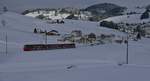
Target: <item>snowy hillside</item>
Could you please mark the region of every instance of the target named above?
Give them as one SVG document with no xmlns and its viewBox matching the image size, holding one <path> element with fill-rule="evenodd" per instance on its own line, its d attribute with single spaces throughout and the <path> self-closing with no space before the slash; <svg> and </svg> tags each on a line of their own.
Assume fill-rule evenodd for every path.
<svg viewBox="0 0 150 81">
<path fill-rule="evenodd" d="M 0 16 L 1 19 L 6 19 L 4 20 L 8 23 L 7 24 L 5 28 L 1 26 L 1 32 L 0 30 L 1 36 L 1 47 L 2 47 L 1 51 L 2 55 L 4 54 L 5 56 L 5 34 L 7 31 L 8 39 L 8 46 L 10 55 L 14 57 L 15 55 L 15 58 L 12 58 L 7 61 L 11 60 L 11 62 L 22 62 L 20 61 L 28 62 L 27 58 L 28 59 L 33 60 L 45 60 L 51 58 L 55 59 L 61 57 L 61 59 L 67 59 L 65 58 L 72 59 L 79 59 L 83 58 L 88 59 L 98 59 L 102 58 L 103 60 L 107 59 L 112 60 L 121 60 L 121 58 L 124 58 L 126 45 L 122 44 L 114 44 L 102 45 L 91 47 L 80 47 L 76 49 L 68 49 L 71 51 L 65 50 L 57 50 L 42 52 L 24 52 L 22 51 L 24 43 L 25 44 L 40 43 L 44 43 L 44 40 L 43 35 L 38 35 L 33 33 L 33 29 L 36 27 L 48 30 L 57 30 L 62 34 L 69 33 L 73 30 L 79 30 L 79 29 L 83 31 L 84 34 L 93 32 L 97 34 L 114 34 L 118 36 L 127 36 L 122 33 L 117 31 L 118 30 L 113 30 L 97 26 L 97 23 L 93 22 L 77 21 L 70 21 L 66 20 L 66 23 L 61 25 L 62 24 L 46 24 L 45 21 L 37 20 L 32 18 L 19 15 L 15 13 L 8 12 Z M 144 48 L 148 49 L 149 45 L 145 43 L 147 43 L 149 39 L 144 39 L 142 40 L 147 42 L 145 42 L 139 41 L 139 44 L 136 45 L 142 45 L 143 47 Z M 48 37 L 48 43 L 57 43 L 56 39 L 60 37 Z M 38 54 L 32 57 L 32 53 L 34 55 L 35 53 Z M 63 56 L 63 54 L 67 54 L 67 58 L 66 56 Z M 55 56 L 55 54 L 59 57 L 54 58 Z M 134 59 L 133 62 L 133 63 L 137 63 Z M 45 59 L 37 59 L 43 57 Z M 142 49 L 138 51 L 142 51 L 145 49 Z M 46 55 L 41 55 L 41 53 L 43 53 Z M 86 51 L 87 49 L 92 51 Z M 134 41 L 133 43 L 133 47 L 134 47 Z M 147 54 L 148 54 L 148 52 L 144 52 Z M 132 49 L 136 49 L 137 48 L 132 48 Z M 17 58 L 21 58 L 22 59 L 17 59 Z M 54 57 L 51 57 L 53 56 L 54 54 Z M 93 54 L 94 51 L 94 56 Z M 61 54 L 60 56 L 58 55 Z M 49 56 L 50 54 L 50 58 Z"/>
<path fill-rule="evenodd" d="M 3 49 L 1 49 L 1 53 L 4 53 L 5 49 L 5 46 L 3 46 L 5 43 L 5 37 L 7 32 L 8 39 L 9 51 L 11 53 L 18 54 L 17 51 L 21 51 L 23 49 L 23 45 L 26 44 L 44 43 L 45 42 L 44 37 L 43 35 L 34 34 L 33 31 L 33 30 L 35 27 L 40 28 L 44 30 L 58 30 L 61 35 L 69 33 L 73 30 L 82 30 L 84 35 L 92 32 L 98 34 L 96 35 L 105 34 L 114 34 L 118 36 L 125 36 L 124 34 L 115 30 L 113 30 L 101 27 L 98 26 L 98 23 L 93 22 L 77 21 L 73 21 L 66 20 L 66 23 L 64 24 L 46 24 L 46 22 L 44 21 L 38 20 L 28 17 L 27 17 L 10 12 L 8 12 L 0 16 L 1 19 L 5 20 L 6 24 L 6 25 L 4 28 L 1 24 L 1 31 L 0 29 L 1 37 L 1 45 Z M 49 38 L 48 36 L 48 43 L 58 43 L 57 40 L 57 39 L 61 37 L 50 36 Z M 25 52 L 21 52 L 22 54 L 27 53 Z M 15 48 L 16 50 L 16 51 L 14 50 Z"/>
<path fill-rule="evenodd" d="M 145 19 L 141 20 L 141 18 L 140 20 L 141 14 L 136 14 L 132 15 L 125 15 L 121 16 L 111 17 L 103 20 L 110 21 L 112 21 L 116 23 L 122 23 L 120 22 L 127 23 L 131 23 L 129 24 L 136 23 L 141 23 L 145 22 L 146 23 L 150 21 L 150 17 L 149 19 Z"/>
<path fill-rule="evenodd" d="M 0 15 L 0 21 L 5 21 L 5 26 L 0 23 L 0 81 L 50 81 L 48 80 L 55 81 L 142 81 L 146 81 L 150 80 L 149 76 L 150 70 L 150 57 L 149 53 L 150 47 L 150 42 L 149 44 L 150 39 L 146 38 L 142 38 L 141 40 L 137 41 L 133 41 L 129 40 L 129 65 L 125 65 L 119 66 L 118 65 L 126 62 L 126 44 L 120 44 L 113 42 L 104 44 L 96 45 L 92 45 L 77 44 L 77 47 L 72 49 L 61 49 L 57 50 L 39 51 L 35 51 L 27 52 L 23 51 L 23 45 L 28 44 L 45 43 L 43 34 L 37 34 L 33 33 L 34 28 L 50 31 L 51 30 L 58 30 L 61 35 L 59 36 L 48 36 L 48 43 L 60 43 L 56 40 L 60 38 L 63 35 L 68 34 L 73 30 L 81 30 L 85 34 L 94 33 L 97 35 L 105 34 L 108 35 L 112 34 L 119 38 L 126 37 L 126 34 L 123 33 L 116 30 L 100 27 L 98 22 L 81 21 L 73 20 L 63 20 L 66 22 L 63 24 L 50 24 L 45 21 L 32 18 L 21 15 L 11 12 L 7 12 Z M 7 32 L 8 46 L 8 54 L 6 55 L 5 51 L 6 45 L 6 34 Z"/>
</svg>

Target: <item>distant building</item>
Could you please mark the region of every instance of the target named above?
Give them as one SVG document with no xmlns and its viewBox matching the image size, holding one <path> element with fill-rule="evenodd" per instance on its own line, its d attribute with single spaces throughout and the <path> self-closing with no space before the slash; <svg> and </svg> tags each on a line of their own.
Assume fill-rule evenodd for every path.
<svg viewBox="0 0 150 81">
<path fill-rule="evenodd" d="M 48 32 L 47 31 L 46 35 L 53 36 L 59 36 L 60 35 L 58 31 L 56 30 L 52 30 Z"/>
<path fill-rule="evenodd" d="M 93 41 L 96 41 L 96 35 L 93 33 L 91 33 L 88 35 L 88 39 L 91 44 Z"/>
<path fill-rule="evenodd" d="M 90 33 L 88 36 L 89 39 L 96 39 L 96 35 L 94 33 Z"/>
<path fill-rule="evenodd" d="M 73 30 L 71 33 L 72 36 L 77 37 L 81 37 L 82 35 L 82 31 L 80 30 Z"/>
</svg>

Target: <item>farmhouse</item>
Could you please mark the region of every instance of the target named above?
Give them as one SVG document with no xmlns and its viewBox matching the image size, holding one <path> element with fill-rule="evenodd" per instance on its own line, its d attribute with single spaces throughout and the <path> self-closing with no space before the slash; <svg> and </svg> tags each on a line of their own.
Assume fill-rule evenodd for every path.
<svg viewBox="0 0 150 81">
<path fill-rule="evenodd" d="M 149 37 L 150 37 L 150 27 L 146 27 L 144 28 L 146 36 Z"/>
<path fill-rule="evenodd" d="M 60 35 L 58 31 L 56 30 L 52 30 L 48 32 L 47 31 L 46 35 L 53 36 L 59 36 Z"/>
</svg>

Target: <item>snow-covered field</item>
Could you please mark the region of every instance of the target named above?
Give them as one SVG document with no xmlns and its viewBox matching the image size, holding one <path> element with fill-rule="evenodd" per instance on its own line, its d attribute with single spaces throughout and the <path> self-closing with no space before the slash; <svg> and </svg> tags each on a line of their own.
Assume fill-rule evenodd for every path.
<svg viewBox="0 0 150 81">
<path fill-rule="evenodd" d="M 0 21 L 5 19 L 6 25 L 4 28 L 0 23 L 0 81 L 149 81 L 150 69 L 150 54 L 149 56 L 150 48 L 150 42 L 149 44 L 150 39 L 146 38 L 141 38 L 143 39 L 136 42 L 134 41 L 129 41 L 129 65 L 118 66 L 118 63 L 126 63 L 126 44 L 116 44 L 116 43 L 100 45 L 92 46 L 87 46 L 81 45 L 76 48 L 72 49 L 64 49 L 44 51 L 40 51 L 24 52 L 23 49 L 23 45 L 25 44 L 40 43 L 44 43 L 44 39 L 42 35 L 34 34 L 32 30 L 36 27 L 46 30 L 58 30 L 62 34 L 70 33 L 73 30 L 82 30 L 84 34 L 93 32 L 98 35 L 103 33 L 106 34 L 114 34 L 120 36 L 126 36 L 125 34 L 115 30 L 109 29 L 102 27 L 98 27 L 99 23 L 95 22 L 81 21 L 69 20 L 65 20 L 65 24 L 48 24 L 44 21 L 24 16 L 15 13 L 9 12 L 0 15 Z M 5 54 L 5 40 L 6 32 L 8 37 L 8 55 Z M 57 43 L 57 37 L 48 37 L 48 43 Z"/>
<path fill-rule="evenodd" d="M 13 51 L 15 55 L 17 54 L 17 56 L 21 54 L 26 55 L 28 55 L 28 53 L 32 55 L 32 53 L 32 52 L 24 52 L 20 51 L 23 49 L 23 45 L 26 44 L 40 43 L 44 43 L 45 41 L 43 35 L 34 34 L 33 31 L 34 28 L 36 27 L 41 28 L 45 30 L 56 30 L 60 32 L 60 34 L 64 34 L 69 33 L 73 30 L 82 30 L 84 34 L 92 33 L 96 33 L 97 35 L 104 34 L 113 34 L 121 36 L 126 36 L 125 34 L 118 31 L 101 27 L 98 26 L 98 23 L 94 22 L 82 21 L 76 21 L 72 20 L 70 21 L 68 20 L 67 19 L 65 24 L 47 24 L 43 21 L 38 20 L 28 17 L 27 17 L 10 12 L 4 13 L 6 14 L 1 15 L 1 19 L 5 20 L 6 24 L 6 25 L 4 28 L 1 24 L 1 32 L 0 30 L 1 36 L 1 46 L 3 46 L 3 49 L 1 49 L 2 54 L 3 53 L 5 52 L 5 37 L 7 32 L 8 44 L 8 48 L 10 55 L 12 55 Z M 83 52 L 82 54 L 82 50 L 80 48 L 87 50 L 85 49 L 91 49 L 91 47 L 78 46 L 80 47 L 76 49 L 68 49 L 70 50 L 68 54 L 70 55 L 70 52 L 72 55 L 72 53 L 76 55 L 76 53 L 80 53 L 79 56 L 83 54 L 83 55 L 83 57 L 86 56 L 85 57 L 89 55 L 84 55 L 85 53 L 90 51 L 84 51 Z M 69 50 L 51 50 L 54 52 L 49 51 L 47 51 L 47 52 L 51 52 L 50 54 L 52 54 L 54 53 L 54 55 L 57 54 L 55 55 L 62 53 L 61 55 L 65 54 L 67 52 L 64 52 Z M 53 36 L 49 36 L 51 37 L 48 37 L 48 43 L 58 43 L 57 40 L 58 37 Z M 38 53 L 40 56 L 42 52 L 33 52 L 33 53 Z M 98 49 L 94 49 L 91 53 L 93 53 L 94 51 L 95 50 L 97 50 Z M 99 52 L 95 51 L 95 52 L 95 53 L 99 54 Z M 49 53 L 48 54 L 46 53 L 48 56 L 49 54 Z M 97 57 L 93 55 L 92 55 L 92 56 Z M 16 49 L 16 50 L 13 49 L 17 48 Z M 81 50 L 81 51 L 77 51 L 79 50 Z M 72 51 L 76 51 L 76 52 L 74 52 Z M 90 58 L 91 56 L 91 55 L 89 56 Z M 75 58 L 74 55 L 73 58 Z M 56 52 L 58 51 L 59 53 Z M 22 60 L 24 59 L 19 59 Z M 101 47 L 100 45 L 99 47 Z M 121 45 L 120 47 L 122 47 Z M 96 48 L 98 47 L 94 47 Z M 34 57 L 36 56 L 32 56 Z M 105 49 L 105 46 L 104 47 Z M 106 50 L 107 52 L 107 49 Z"/>
<path fill-rule="evenodd" d="M 106 65 L 108 64 L 96 65 L 95 63 L 95 65 L 91 67 L 92 66 L 84 66 L 80 65 L 73 68 L 69 70 L 66 70 L 66 67 L 63 67 L 60 69 L 57 68 L 50 70 L 50 68 L 39 69 L 38 71 L 34 71 L 16 72 L 8 72 L 4 73 L 4 72 L 0 74 L 1 75 L 0 78 L 1 81 L 28 81 L 26 80 L 31 81 L 144 81 L 149 81 L 150 78 L 149 77 L 150 72 L 148 67 L 134 66 L 123 66 L 119 67 L 114 65 Z"/>
</svg>

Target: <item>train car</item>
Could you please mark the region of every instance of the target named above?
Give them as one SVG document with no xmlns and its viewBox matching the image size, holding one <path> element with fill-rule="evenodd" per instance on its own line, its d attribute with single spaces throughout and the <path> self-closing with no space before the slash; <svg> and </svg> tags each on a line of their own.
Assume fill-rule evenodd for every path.
<svg viewBox="0 0 150 81">
<path fill-rule="evenodd" d="M 24 45 L 24 51 L 34 51 L 43 50 L 47 50 L 60 49 L 74 48 L 76 47 L 74 43 L 70 44 L 36 44 Z"/>
</svg>

